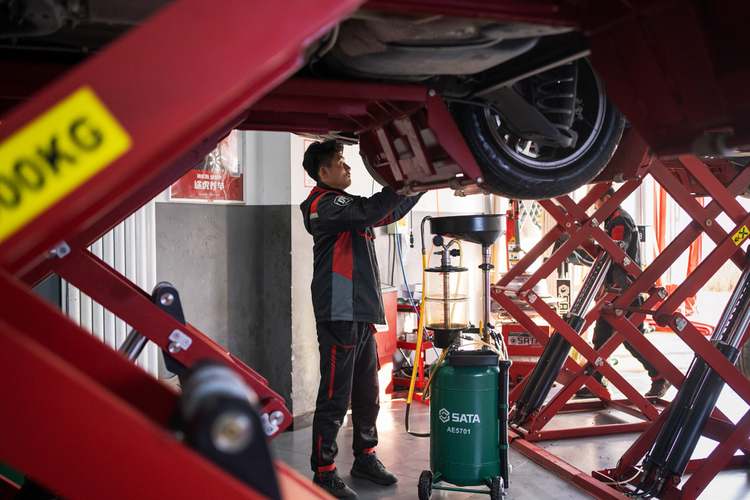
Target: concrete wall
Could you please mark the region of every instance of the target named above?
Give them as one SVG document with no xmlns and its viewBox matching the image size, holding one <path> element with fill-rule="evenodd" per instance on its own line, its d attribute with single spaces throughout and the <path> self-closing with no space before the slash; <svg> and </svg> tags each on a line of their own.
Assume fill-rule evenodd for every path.
<svg viewBox="0 0 750 500">
<path fill-rule="evenodd" d="M 291 244 L 292 224 L 289 188 L 289 134 L 247 133 L 242 135 L 245 171 L 245 205 L 231 205 L 208 203 L 157 203 L 157 279 L 171 282 L 180 292 L 186 319 L 204 333 L 268 380 L 271 388 L 285 398 L 288 408 L 294 413 L 292 393 L 292 343 Z"/>
<path fill-rule="evenodd" d="M 171 282 L 180 292 L 186 319 L 269 381 L 269 387 L 284 397 L 295 419 L 295 427 L 303 427 L 311 422 L 319 380 L 318 366 L 319 358 L 310 288 L 312 277 L 312 237 L 305 231 L 299 206 L 314 184 L 301 167 L 304 150 L 309 141 L 289 134 L 248 132 L 241 134 L 241 154 L 244 159 L 245 201 L 244 205 L 223 205 L 212 203 L 157 203 L 157 279 Z M 455 198 L 449 189 L 426 194 L 417 206 L 413 217 L 415 248 L 408 248 L 408 236 L 402 236 L 404 265 L 410 284 L 421 281 L 421 259 L 419 225 L 423 215 L 447 215 L 485 212 L 486 197 Z M 347 147 L 345 157 L 353 169 L 351 193 L 368 196 L 382 188 L 368 176 L 355 147 Z M 389 238 L 385 228 L 379 228 L 376 243 L 383 282 L 390 283 Z M 481 259 L 479 246 L 465 245 L 464 265 L 475 270 Z M 477 270 L 470 274 L 470 288 L 474 297 L 481 297 L 481 276 Z M 470 318 L 477 322 L 481 319 L 481 300 L 471 302 Z M 397 258 L 395 277 L 397 287 L 403 282 Z"/>
<path fill-rule="evenodd" d="M 289 206 L 244 206 L 159 203 L 156 210 L 158 280 L 171 282 L 179 290 L 186 320 L 259 373 L 268 379 L 272 388 L 287 398 L 291 390 L 289 351 L 279 346 L 290 345 L 291 320 L 287 312 L 291 308 L 290 271 Z"/>
</svg>

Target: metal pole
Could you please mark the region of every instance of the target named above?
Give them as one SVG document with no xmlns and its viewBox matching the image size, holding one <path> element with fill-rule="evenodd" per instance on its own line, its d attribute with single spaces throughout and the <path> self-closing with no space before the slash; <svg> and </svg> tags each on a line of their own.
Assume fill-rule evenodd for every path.
<svg viewBox="0 0 750 500">
<path fill-rule="evenodd" d="M 148 339 L 132 328 L 126 339 L 118 350 L 120 352 L 125 354 L 129 360 L 135 362 L 138 358 L 148 342 Z"/>
<path fill-rule="evenodd" d="M 491 293 L 490 286 L 490 271 L 491 267 L 490 262 L 490 246 L 486 245 L 482 245 L 483 261 L 482 266 L 484 281 L 484 324 L 483 341 L 488 344 L 490 343 L 490 336 L 488 328 L 490 324 L 491 305 L 490 302 Z"/>
</svg>

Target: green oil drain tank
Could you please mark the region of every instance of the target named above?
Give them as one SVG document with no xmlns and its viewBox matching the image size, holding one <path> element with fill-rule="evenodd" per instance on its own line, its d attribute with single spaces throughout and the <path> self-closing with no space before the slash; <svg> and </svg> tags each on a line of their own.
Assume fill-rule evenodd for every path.
<svg viewBox="0 0 750 500">
<path fill-rule="evenodd" d="M 430 406 L 430 469 L 444 481 L 459 486 L 484 485 L 490 477 L 502 477 L 504 486 L 508 487 L 507 402 L 509 361 L 499 361 L 498 355 L 490 351 L 455 351 L 446 357 L 434 378 Z"/>
</svg>

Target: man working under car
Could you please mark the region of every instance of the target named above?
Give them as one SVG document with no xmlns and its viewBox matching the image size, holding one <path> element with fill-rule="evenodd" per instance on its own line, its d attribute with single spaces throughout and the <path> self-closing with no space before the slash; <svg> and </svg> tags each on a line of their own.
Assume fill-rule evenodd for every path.
<svg viewBox="0 0 750 500">
<path fill-rule="evenodd" d="M 636 266 L 642 266 L 641 260 L 638 230 L 633 219 L 622 207 L 618 207 L 614 212 L 605 222 L 605 230 L 612 240 L 622 242 L 624 251 Z M 662 397 L 670 386 L 669 382 L 628 342 L 624 342 L 625 348 L 641 363 L 651 379 L 651 386 L 645 397 Z M 613 327 L 600 317 L 596 322 L 592 341 L 594 349 L 599 350 L 614 333 Z M 617 284 L 623 291 L 627 285 L 627 280 L 621 268 L 613 264 L 608 271 L 605 283 L 606 288 L 610 288 Z M 614 190 L 611 186 L 606 193 L 594 203 L 597 210 L 614 194 Z M 580 397 L 594 397 L 594 393 L 585 386 L 575 394 Z M 594 378 L 603 385 L 608 387 L 599 371 L 594 373 Z M 640 307 L 644 302 L 640 295 L 631 305 L 631 307 Z M 642 335 L 645 331 L 644 324 L 642 323 L 637 326 Z M 626 317 L 630 317 L 633 313 L 628 313 Z"/>
<path fill-rule="evenodd" d="M 352 414 L 354 463 L 350 472 L 353 477 L 367 479 L 378 484 L 389 485 L 397 483 L 397 477 L 386 470 L 373 451 L 378 442 L 376 424 L 379 409 L 378 360 L 373 324 L 384 324 L 385 320 L 380 287 L 379 271 L 373 240 L 375 236 L 373 226 L 394 222 L 406 215 L 420 198 L 398 195 L 388 187 L 369 198 L 352 195 L 345 191 L 351 184 L 350 167 L 345 163 L 342 144 L 336 141 L 312 143 L 304 154 L 303 167 L 317 183 L 301 207 L 306 229 L 314 238 L 314 271 L 311 285 L 320 355 L 320 383 L 313 422 L 313 442 L 311 462 L 315 483 L 337 498 L 357 498 L 356 494 L 339 478 L 334 459 L 338 452 L 336 438 L 351 402 Z"/>
</svg>

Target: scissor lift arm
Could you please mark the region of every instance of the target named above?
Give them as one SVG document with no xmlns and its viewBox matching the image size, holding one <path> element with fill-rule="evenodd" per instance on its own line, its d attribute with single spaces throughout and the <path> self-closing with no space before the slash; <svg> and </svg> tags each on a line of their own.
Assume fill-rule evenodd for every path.
<svg viewBox="0 0 750 500">
<path fill-rule="evenodd" d="M 32 293 L 29 287 L 52 272 L 58 272 L 165 350 L 174 329 L 192 338 L 192 346 L 174 354 L 187 367 L 206 359 L 219 360 L 236 371 L 261 398 L 261 411 L 282 413 L 276 434 L 288 426 L 292 417 L 264 380 L 189 325 L 183 325 L 155 305 L 144 292 L 85 250 L 88 245 L 169 185 L 199 161 L 234 127 L 314 133 L 345 131 L 357 134 L 373 168 L 388 182 L 407 192 L 480 182 L 482 176 L 440 98 L 427 88 L 339 82 L 326 89 L 326 82 L 286 81 L 301 65 L 304 49 L 363 3 L 355 0 L 292 0 L 285 2 L 179 0 L 70 70 L 3 117 L 0 127 L 1 174 L 16 176 L 6 185 L 0 210 L 0 376 L 10 382 L 0 385 L 0 459 L 24 471 L 34 480 L 69 499 L 181 498 L 210 495 L 228 499 L 264 497 L 186 446 L 165 428 L 177 396 L 75 325 Z M 509 22 L 537 22 L 577 28 L 589 36 L 594 66 L 603 75 L 613 99 L 658 153 L 685 152 L 704 126 L 734 127 L 735 138 L 723 137 L 726 143 L 750 143 L 750 100 L 744 92 L 749 55 L 745 51 L 726 59 L 717 74 L 712 65 L 738 35 L 731 29 L 750 16 L 745 2 L 658 2 L 647 5 L 614 2 L 550 0 L 541 2 L 412 0 L 399 2 L 372 0 L 367 8 L 403 12 L 477 16 Z M 724 209 L 737 224 L 747 223 L 747 215 L 729 200 L 748 184 L 743 172 L 724 193 L 688 159 L 684 166 L 716 200 L 704 210 L 682 202 L 697 221 L 687 230 L 691 236 L 704 231 L 719 243 L 714 258 L 696 274 L 705 277 L 721 259 L 742 260 L 743 252 L 725 243 L 729 236 L 703 222 Z M 276 469 L 283 498 L 321 496 L 319 491 L 278 463 Z M 589 234 L 622 264 L 622 252 L 596 228 L 578 234 L 565 225 L 555 230 L 572 232 L 570 241 L 585 244 Z M 706 359 L 743 397 L 748 389 L 720 355 L 706 354 Z M 679 322 L 673 314 L 679 298 L 694 292 L 695 281 L 665 301 L 655 315 L 665 322 Z M 592 363 L 597 357 L 563 321 L 552 325 Z M 602 190 L 597 188 L 579 206 L 564 198 L 570 221 L 586 224 L 585 210 Z M 687 58 L 669 57 L 671 48 L 701 47 Z M 632 288 L 647 292 L 653 282 L 646 270 Z M 697 90 L 685 93 L 672 84 L 690 79 L 696 82 Z M 622 327 L 623 335 L 641 350 L 637 335 Z M 647 405 L 637 411 L 652 420 L 658 411 Z M 134 465 L 130 475 L 118 473 L 121 460 Z M 722 432 L 735 436 L 746 431 L 745 425 Z M 211 36 L 190 36 L 196 26 Z M 596 217 L 614 210 L 613 200 Z M 574 374 L 575 383 L 583 383 L 584 373 Z M 690 345 L 702 346 L 700 339 L 689 338 Z M 667 368 L 666 373 L 676 386 L 679 382 Z M 529 289 L 520 294 L 533 302 Z M 627 76 L 648 74 L 642 81 Z"/>
</svg>

